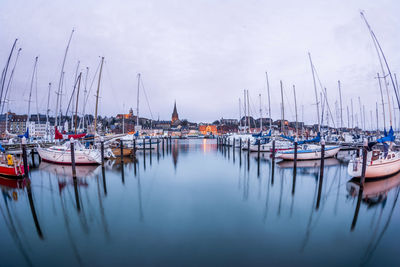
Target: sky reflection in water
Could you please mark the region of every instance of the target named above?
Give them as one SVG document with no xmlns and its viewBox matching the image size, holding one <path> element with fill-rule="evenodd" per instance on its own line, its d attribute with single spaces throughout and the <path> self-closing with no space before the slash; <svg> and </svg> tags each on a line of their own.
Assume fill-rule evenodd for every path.
<svg viewBox="0 0 400 267">
<path fill-rule="evenodd" d="M 399 220 L 397 201 L 399 191 L 400 175 L 366 184 L 364 191 L 360 195 L 357 181 L 350 180 L 346 172 L 348 152 L 341 152 L 340 159 L 328 159 L 325 164 L 323 180 L 319 179 L 320 161 L 299 162 L 295 177 L 292 162 L 273 163 L 268 154 L 262 154 L 258 165 L 257 154 L 217 148 L 215 140 L 174 140 L 169 150 L 144 154 L 138 151 L 136 164 L 132 159 L 107 161 L 104 171 L 98 166 L 77 166 L 77 180 L 72 179 L 71 167 L 50 164 L 43 162 L 31 172 L 31 185 L 26 182 L 15 183 L 1 179 L 0 184 L 3 196 L 0 201 L 0 253 L 2 260 L 1 266 L 59 266 L 84 265 L 95 266 L 124 265 L 229 265 L 233 266 L 298 265 L 340 265 L 395 266 L 400 264 L 400 256 L 397 252 L 397 238 L 400 233 L 396 225 Z"/>
</svg>

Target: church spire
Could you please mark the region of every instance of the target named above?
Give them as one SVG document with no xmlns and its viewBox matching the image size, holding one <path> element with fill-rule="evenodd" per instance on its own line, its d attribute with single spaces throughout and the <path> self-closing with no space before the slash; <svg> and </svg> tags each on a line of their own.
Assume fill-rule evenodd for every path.
<svg viewBox="0 0 400 267">
<path fill-rule="evenodd" d="M 179 120 L 179 118 L 176 106 L 176 101 L 175 99 L 174 106 L 174 107 L 172 115 L 171 123 L 173 123 L 178 120 Z"/>
</svg>

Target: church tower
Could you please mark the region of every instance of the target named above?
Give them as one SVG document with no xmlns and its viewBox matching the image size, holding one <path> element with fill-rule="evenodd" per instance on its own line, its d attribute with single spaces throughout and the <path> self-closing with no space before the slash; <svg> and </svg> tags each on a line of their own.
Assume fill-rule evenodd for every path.
<svg viewBox="0 0 400 267">
<path fill-rule="evenodd" d="M 171 123 L 173 124 L 174 122 L 179 120 L 179 117 L 177 111 L 176 105 L 176 101 L 175 100 L 174 107 L 172 115 Z"/>
</svg>

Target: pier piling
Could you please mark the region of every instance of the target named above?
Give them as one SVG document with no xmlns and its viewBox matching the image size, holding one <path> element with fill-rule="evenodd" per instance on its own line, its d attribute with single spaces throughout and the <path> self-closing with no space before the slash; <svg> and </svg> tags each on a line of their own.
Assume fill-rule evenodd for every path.
<svg viewBox="0 0 400 267">
<path fill-rule="evenodd" d="M 104 167 L 104 142 L 102 137 L 100 144 L 101 154 L 101 163 L 103 169 Z"/>
<path fill-rule="evenodd" d="M 275 157 L 275 138 L 273 138 L 272 143 L 272 158 L 274 161 Z"/>
<path fill-rule="evenodd" d="M 29 178 L 28 168 L 28 164 L 26 148 L 26 139 L 24 136 L 22 139 L 21 145 L 22 149 L 22 153 L 24 169 L 24 174 L 26 178 Z"/>
<path fill-rule="evenodd" d="M 31 151 L 30 155 L 31 153 L 32 167 L 35 167 L 35 162 L 34 151 L 34 147 L 33 149 L 32 147 Z"/>
<path fill-rule="evenodd" d="M 133 139 L 133 148 L 135 155 L 136 153 L 136 139 Z"/>
<path fill-rule="evenodd" d="M 151 158 L 152 150 L 152 142 L 150 137 L 149 142 L 149 147 L 150 151 L 149 149 L 150 154 L 150 158 Z"/>
<path fill-rule="evenodd" d="M 297 165 L 297 154 L 298 148 L 297 137 L 294 143 L 294 172 L 296 171 Z"/>
<path fill-rule="evenodd" d="M 120 152 L 121 156 L 120 154 L 121 162 L 122 164 L 123 162 L 123 141 L 124 140 L 120 139 Z"/>
<path fill-rule="evenodd" d="M 72 138 L 71 137 L 70 144 L 71 156 L 72 172 L 73 178 L 76 178 L 76 172 L 75 155 L 75 151 L 74 147 L 75 143 L 74 145 L 75 140 Z"/>
<path fill-rule="evenodd" d="M 323 176 L 324 168 L 325 152 L 325 140 L 322 140 L 321 143 L 321 157 L 320 172 L 320 176 Z"/>
<path fill-rule="evenodd" d="M 363 156 L 362 165 L 362 169 L 360 181 L 360 187 L 363 188 L 364 186 L 365 180 L 365 176 L 367 160 L 367 156 L 368 150 L 367 151 L 368 146 L 368 142 L 367 139 L 364 139 L 362 151 L 363 151 L 362 156 Z"/>
</svg>

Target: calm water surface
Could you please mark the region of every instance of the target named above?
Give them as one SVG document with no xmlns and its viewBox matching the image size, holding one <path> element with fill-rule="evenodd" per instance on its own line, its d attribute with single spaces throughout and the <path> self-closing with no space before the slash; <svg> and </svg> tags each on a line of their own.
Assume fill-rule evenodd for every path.
<svg viewBox="0 0 400 267">
<path fill-rule="evenodd" d="M 78 167 L 76 180 L 72 179 L 71 167 L 54 165 L 43 162 L 31 171 L 31 183 L 11 183 L 1 178 L 0 185 L 3 194 L 0 203 L 0 266 L 116 266 L 120 265 L 151 266 L 313 266 L 317 265 L 334 266 L 400 266 L 399 240 L 400 234 L 400 217 L 397 199 L 399 193 L 400 175 L 387 179 L 367 183 L 363 192 L 359 194 L 357 181 L 351 181 L 346 172 L 348 152 L 339 155 L 344 160 L 330 159 L 325 162 L 323 179 L 319 178 L 319 161 L 299 162 L 295 176 L 292 162 L 272 162 L 268 155 L 262 155 L 259 165 L 256 152 L 248 157 L 246 153 L 217 148 L 215 140 L 183 140 L 173 142 L 171 149 L 158 153 L 137 153 L 137 163 L 126 159 L 122 165 L 120 160 L 108 161 L 104 170 L 98 166 Z"/>
</svg>

